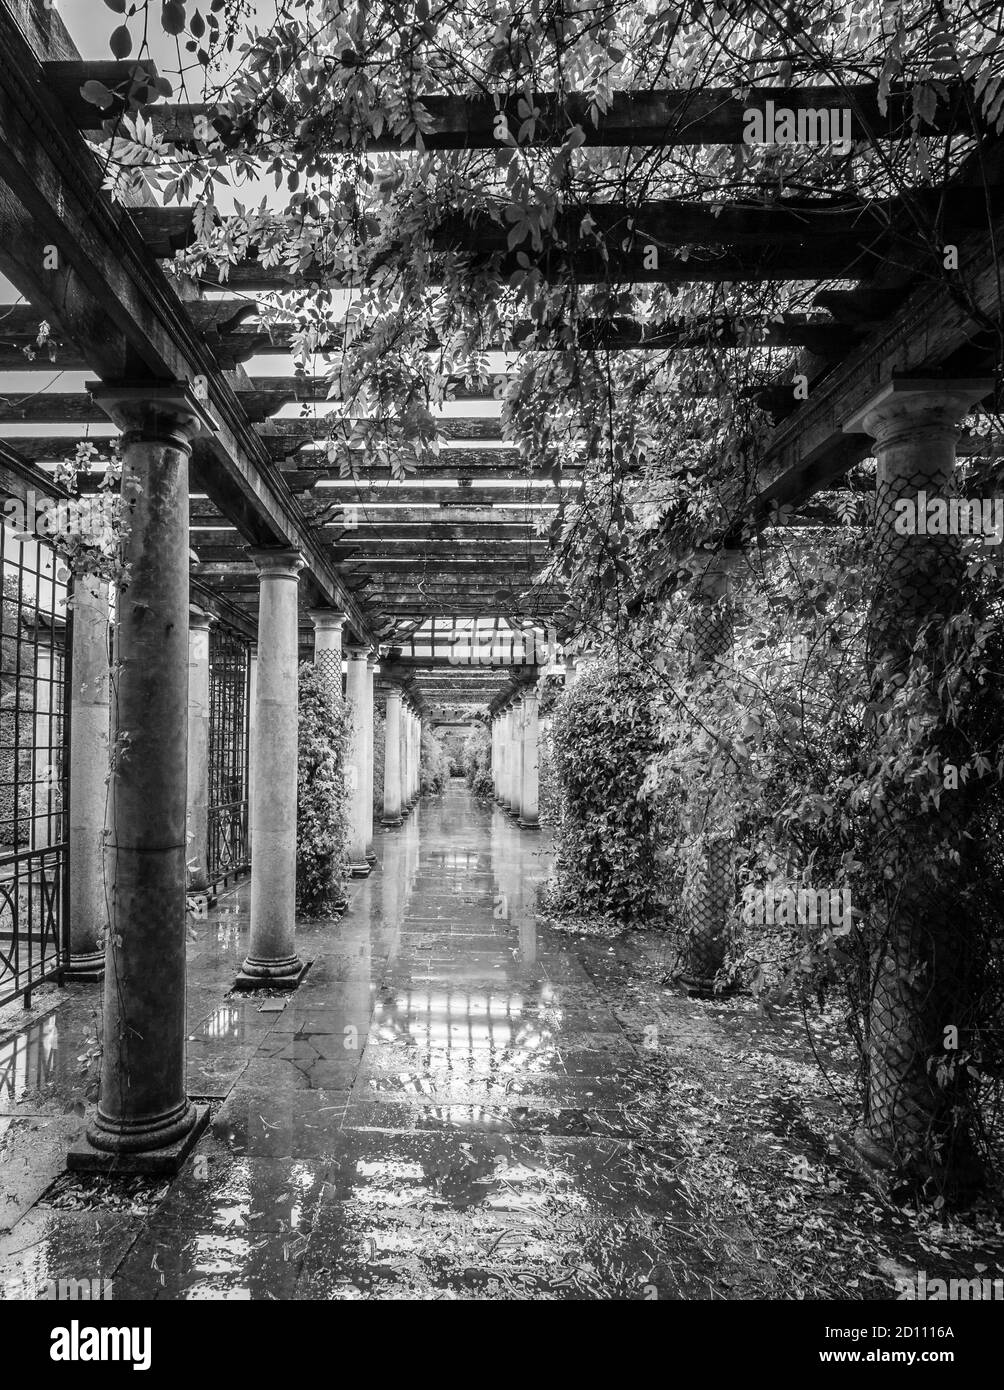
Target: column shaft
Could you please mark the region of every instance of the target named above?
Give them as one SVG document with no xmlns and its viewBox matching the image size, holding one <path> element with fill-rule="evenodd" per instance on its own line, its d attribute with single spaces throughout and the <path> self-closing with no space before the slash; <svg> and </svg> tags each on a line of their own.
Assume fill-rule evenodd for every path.
<svg viewBox="0 0 1004 1390">
<path fill-rule="evenodd" d="M 244 985 L 270 983 L 286 987 L 297 983 L 305 968 L 295 949 L 297 767 L 298 754 L 298 574 L 303 560 L 293 551 L 252 551 L 259 573 L 259 624 L 253 759 L 255 782 L 252 816 L 255 829 L 255 845 L 252 859 L 250 945 L 237 983 Z"/>
<path fill-rule="evenodd" d="M 401 823 L 402 778 L 401 759 L 401 691 L 393 686 L 387 693 L 385 716 L 385 752 L 383 798 L 383 824 L 387 827 L 398 827 Z"/>
<path fill-rule="evenodd" d="M 523 700 L 522 743 L 522 772 L 520 802 L 520 827 L 528 829 L 539 829 L 538 814 L 539 719 L 538 714 L 539 702 L 536 688 L 526 690 Z"/>
<path fill-rule="evenodd" d="M 104 972 L 105 935 L 109 908 L 105 887 L 104 864 L 110 716 L 109 619 L 109 587 L 107 581 L 91 576 L 78 576 L 73 587 L 69 780 L 69 892 L 70 978 L 99 980 Z"/>
<path fill-rule="evenodd" d="M 191 892 L 204 892 L 208 887 L 209 730 L 210 708 L 210 615 L 193 608 L 190 613 L 189 644 L 188 767 L 188 887 Z"/>
<path fill-rule="evenodd" d="M 349 866 L 352 877 L 364 877 L 370 873 L 370 866 L 366 858 L 368 824 L 364 805 L 367 789 L 367 777 L 365 768 L 366 746 L 364 721 L 365 715 L 367 648 L 350 644 L 346 649 L 348 661 L 346 696 L 350 719 L 349 757 L 346 772 L 346 780 L 349 798 Z"/>
<path fill-rule="evenodd" d="M 98 388 L 92 391 L 122 427 L 122 492 L 132 511 L 123 555 L 132 575 L 117 604 L 115 635 L 117 680 L 115 757 L 110 777 L 107 873 L 110 914 L 106 946 L 102 1063 L 98 1107 L 87 1141 L 67 1156 L 72 1168 L 127 1167 L 125 1158 L 148 1169 L 155 1161 L 174 1172 L 207 1112 L 197 1112 L 187 1098 L 185 1058 L 186 872 L 189 568 L 188 527 L 189 459 L 192 436 L 213 423 L 183 387 L 158 388 Z"/>
<path fill-rule="evenodd" d="M 364 808 L 365 830 L 365 859 L 370 866 L 376 862 L 376 855 L 373 846 L 374 822 L 374 759 L 373 755 L 374 733 L 374 670 L 377 657 L 371 653 L 367 660 L 363 709 L 364 717 L 365 752 L 363 764 L 366 776 L 366 794 Z"/>
</svg>

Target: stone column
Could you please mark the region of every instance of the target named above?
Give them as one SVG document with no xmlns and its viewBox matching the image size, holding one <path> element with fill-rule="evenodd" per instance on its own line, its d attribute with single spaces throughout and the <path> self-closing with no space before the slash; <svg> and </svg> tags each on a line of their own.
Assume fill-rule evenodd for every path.
<svg viewBox="0 0 1004 1390">
<path fill-rule="evenodd" d="M 309 616 L 314 627 L 314 666 L 323 669 L 331 688 L 339 697 L 342 693 L 342 630 L 346 616 L 332 609 L 310 609 Z"/>
<path fill-rule="evenodd" d="M 974 982 L 985 967 L 985 929 L 958 906 L 961 890 L 984 873 L 979 835 L 966 839 L 968 787 L 943 792 L 937 811 L 919 811 L 908 789 L 895 790 L 874 810 L 876 854 L 883 855 L 882 874 L 897 887 L 890 899 L 873 905 L 868 926 L 873 945 L 872 984 L 868 1024 L 868 1073 L 864 1124 L 856 1136 L 859 1147 L 871 1160 L 922 1177 L 935 1176 L 939 1186 L 966 1185 L 978 1174 L 971 1131 L 968 1068 L 957 1065 L 939 1082 L 938 1067 L 958 1055 L 945 1051 L 945 1031 L 965 1017 Z M 926 518 L 926 500 L 951 494 L 959 425 L 973 405 L 994 389 L 991 380 L 897 380 L 890 381 L 845 424 L 845 431 L 872 435 L 876 460 L 876 587 L 869 624 L 868 656 L 876 698 L 884 698 L 887 680 L 909 667 L 912 648 L 934 615 L 947 620 L 959 609 L 964 562 L 959 536 L 918 534 L 920 527 L 897 529 L 897 502 L 907 501 Z M 930 744 L 947 764 L 966 759 L 968 730 L 947 723 L 930 734 Z M 923 656 L 936 682 L 944 669 L 944 656 L 936 634 Z M 953 860 L 946 846 L 962 856 Z"/>
<path fill-rule="evenodd" d="M 724 962 L 727 946 L 727 919 L 735 897 L 732 869 L 732 845 L 714 824 L 706 824 L 706 806 L 700 797 L 684 810 L 684 825 L 690 839 L 682 893 L 683 914 L 687 935 L 683 959 L 682 980 L 704 995 L 713 993 L 715 976 Z M 728 576 L 740 552 L 728 551 L 716 557 L 696 584 L 692 602 L 690 673 L 712 678 L 717 665 L 730 657 L 733 641 L 732 614 L 728 591 Z"/>
<path fill-rule="evenodd" d="M 346 783 L 349 796 L 349 867 L 352 878 L 366 877 L 372 868 L 366 858 L 368 824 L 364 804 L 367 789 L 365 725 L 365 708 L 368 647 L 351 644 L 345 647 L 348 662 L 346 696 L 351 726 L 346 774 Z"/>
<path fill-rule="evenodd" d="M 190 892 L 201 893 L 208 890 L 209 733 L 210 709 L 210 615 L 195 607 L 190 609 L 189 626 L 188 775 L 188 844 L 187 851 L 188 887 Z"/>
<path fill-rule="evenodd" d="M 259 622 L 254 741 L 255 789 L 252 815 L 255 828 L 255 848 L 251 868 L 250 946 L 236 983 L 245 989 L 266 985 L 295 989 L 306 969 L 295 948 L 296 850 L 298 729 L 298 579 L 303 560 L 295 550 L 252 549 L 259 578 Z"/>
<path fill-rule="evenodd" d="M 385 711 L 385 749 L 383 797 L 384 801 L 383 826 L 390 828 L 400 827 L 402 821 L 401 809 L 402 793 L 401 741 L 402 693 L 399 686 L 391 685 L 387 692 Z"/>
<path fill-rule="evenodd" d="M 577 673 L 576 670 L 575 660 L 573 655 L 566 655 L 564 659 L 564 666 L 565 670 L 564 679 L 564 688 L 569 689 L 574 685 Z"/>
<path fill-rule="evenodd" d="M 503 707 L 500 716 L 501 788 L 500 792 L 499 803 L 503 810 L 508 810 L 510 803 L 510 784 L 512 759 L 511 740 L 511 732 L 512 724 L 510 707 L 507 702 Z"/>
<path fill-rule="evenodd" d="M 364 705 L 365 750 L 364 766 L 366 774 L 366 795 L 364 808 L 366 841 L 365 860 L 371 867 L 376 861 L 376 856 L 373 846 L 374 822 L 374 760 L 373 755 L 374 733 L 374 673 L 378 658 L 376 653 L 371 651 L 367 657 Z"/>
<path fill-rule="evenodd" d="M 408 814 L 414 808 L 414 784 L 415 780 L 414 759 L 414 747 L 412 713 L 409 705 L 405 704 L 402 729 L 403 751 L 403 803 Z"/>
<path fill-rule="evenodd" d="M 251 853 L 253 842 L 253 815 L 255 780 L 255 760 L 254 755 L 255 741 L 257 691 L 258 645 L 254 642 L 249 648 L 248 723 L 248 846 Z"/>
<path fill-rule="evenodd" d="M 91 388 L 92 395 L 122 428 L 122 494 L 130 506 L 130 525 L 123 552 L 132 575 L 118 602 L 115 628 L 116 740 L 128 744 L 128 756 L 116 758 L 110 776 L 106 869 L 110 910 L 103 1001 L 103 1050 L 97 1111 L 84 1140 L 67 1155 L 70 1168 L 175 1173 L 209 1115 L 187 1098 L 185 1055 L 187 739 L 189 594 L 188 483 L 192 438 L 215 424 L 185 385 Z"/>
<path fill-rule="evenodd" d="M 69 912 L 70 964 L 63 977 L 93 982 L 104 978 L 105 938 L 109 912 L 104 873 L 106 805 L 108 793 L 110 700 L 109 635 L 109 587 L 107 581 L 89 575 L 75 578 L 72 601 L 72 634 L 69 772 Z"/>
<path fill-rule="evenodd" d="M 522 743 L 522 770 L 519 825 L 525 829 L 538 829 L 538 749 L 539 727 L 538 715 L 539 699 L 537 686 L 526 687 L 523 698 Z"/>
<path fill-rule="evenodd" d="M 510 781 L 510 813 L 514 819 L 518 821 L 521 813 L 521 805 L 523 770 L 523 708 L 522 693 L 520 692 L 513 696 L 511 741 L 512 755 L 512 775 Z"/>
</svg>

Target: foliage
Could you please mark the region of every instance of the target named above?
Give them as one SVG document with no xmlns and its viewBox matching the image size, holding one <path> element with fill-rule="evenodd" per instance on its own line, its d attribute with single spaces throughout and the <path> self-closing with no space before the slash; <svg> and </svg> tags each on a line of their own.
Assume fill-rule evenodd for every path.
<svg viewBox="0 0 1004 1390">
<path fill-rule="evenodd" d="M 431 730 L 423 725 L 421 743 L 420 766 L 421 795 L 440 794 L 448 785 L 450 775 L 449 760 L 439 740 Z"/>
<path fill-rule="evenodd" d="M 462 754 L 462 771 L 468 785 L 476 796 L 491 795 L 492 782 L 490 773 L 491 753 L 491 737 L 486 726 L 479 724 L 469 734 L 464 744 Z M 488 791 L 484 792 L 485 775 L 487 774 Z M 481 785 L 482 791 L 475 790 L 476 784 Z"/>
<path fill-rule="evenodd" d="M 649 919 L 664 910 L 666 877 L 660 853 L 662 832 L 650 802 L 642 794 L 647 765 L 656 747 L 656 728 L 652 708 L 653 685 L 641 668 L 613 660 L 595 663 L 555 704 L 551 736 L 552 754 L 564 805 L 555 845 L 556 899 L 571 912 L 594 913 L 628 923 Z"/>
<path fill-rule="evenodd" d="M 347 802 L 344 773 L 348 743 L 349 721 L 343 697 L 332 690 L 322 671 L 309 662 L 299 667 L 298 777 L 296 882 L 298 911 L 310 917 L 332 914 L 344 900 L 343 885 L 347 877 Z"/>
</svg>

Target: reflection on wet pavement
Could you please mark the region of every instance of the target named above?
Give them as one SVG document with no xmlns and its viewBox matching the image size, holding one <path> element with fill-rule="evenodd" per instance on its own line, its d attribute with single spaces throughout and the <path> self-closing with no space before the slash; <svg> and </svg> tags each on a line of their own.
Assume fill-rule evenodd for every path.
<svg viewBox="0 0 1004 1390">
<path fill-rule="evenodd" d="M 294 998 L 226 997 L 246 945 L 248 888 L 232 892 L 195 931 L 189 973 L 189 1084 L 191 1093 L 217 1102 L 213 1123 L 186 1169 L 162 1191 L 114 1197 L 114 1180 L 98 1180 L 78 1199 L 57 1178 L 66 1143 L 93 1088 L 96 1045 L 95 997 L 84 986 L 68 989 L 49 1013 L 0 1044 L 0 1289 L 58 1278 L 112 1278 L 115 1298 L 602 1298 L 709 1297 L 715 1272 L 679 1179 L 672 1116 L 659 1102 L 659 1063 L 623 1025 L 570 943 L 535 929 L 536 888 L 547 873 L 547 844 L 454 786 L 443 798 L 424 801 L 402 828 L 379 836 L 380 868 L 361 884 L 341 921 L 303 924 L 298 946 L 315 964 Z"/>
</svg>

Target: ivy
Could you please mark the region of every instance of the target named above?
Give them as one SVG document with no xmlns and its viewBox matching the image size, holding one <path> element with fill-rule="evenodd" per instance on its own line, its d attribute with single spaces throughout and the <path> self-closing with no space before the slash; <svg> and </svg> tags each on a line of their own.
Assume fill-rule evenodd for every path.
<svg viewBox="0 0 1004 1390">
<path fill-rule="evenodd" d="M 311 664 L 303 663 L 299 669 L 298 775 L 296 874 L 297 911 L 308 917 L 329 916 L 345 904 L 343 886 L 347 879 L 347 800 L 344 777 L 349 733 L 349 718 L 343 697 L 333 692 L 323 672 Z"/>
</svg>

